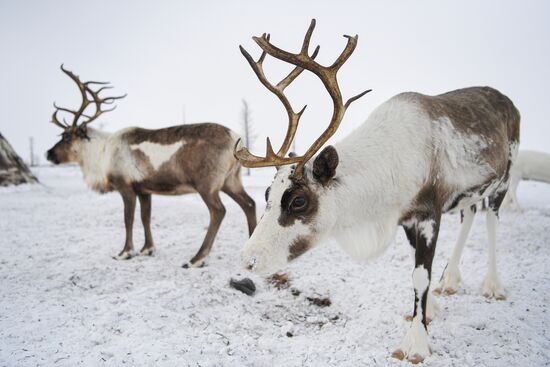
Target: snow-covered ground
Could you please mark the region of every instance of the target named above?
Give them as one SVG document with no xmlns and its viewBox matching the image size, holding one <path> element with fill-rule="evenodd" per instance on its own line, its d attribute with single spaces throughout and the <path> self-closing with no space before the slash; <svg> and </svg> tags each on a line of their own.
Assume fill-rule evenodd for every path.
<svg viewBox="0 0 550 367">
<path fill-rule="evenodd" d="M 153 233 L 158 251 L 154 257 L 117 261 L 110 257 L 121 250 L 124 238 L 122 202 L 117 194 L 97 195 L 86 188 L 77 167 L 44 167 L 35 171 L 43 185 L 0 189 L 0 366 L 325 366 L 407 366 L 389 356 L 409 327 L 402 317 L 414 306 L 411 279 L 413 264 L 402 230 L 387 253 L 369 264 L 355 264 L 333 243 L 328 243 L 303 256 L 288 268 L 292 287 L 302 292 L 297 296 L 289 289 L 277 290 L 258 277 L 247 275 L 239 266 L 239 251 L 247 237 L 245 217 L 235 203 L 224 197 L 228 211 L 205 268 L 184 270 L 180 266 L 198 250 L 208 223 L 208 212 L 198 196 L 153 197 Z M 466 248 L 462 266 L 463 288 L 456 296 L 439 298 L 441 312 L 429 327 L 433 354 L 423 363 L 427 366 L 541 366 L 550 365 L 550 185 L 521 183 L 518 196 L 525 213 L 503 212 L 498 247 L 500 274 L 509 296 L 506 301 L 490 301 L 481 296 L 480 285 L 487 268 L 485 217 L 478 214 Z M 439 278 L 457 234 L 459 215 L 445 215 L 434 265 L 434 280 Z M 260 216 L 263 210 L 265 186 L 271 179 L 262 173 L 247 180 L 247 189 L 257 202 Z M 227 286 L 231 277 L 251 276 L 259 290 L 252 298 Z M 308 302 L 307 297 L 330 297 L 333 305 L 322 308 Z M 142 244 L 142 227 L 136 215 L 136 248 Z"/>
</svg>

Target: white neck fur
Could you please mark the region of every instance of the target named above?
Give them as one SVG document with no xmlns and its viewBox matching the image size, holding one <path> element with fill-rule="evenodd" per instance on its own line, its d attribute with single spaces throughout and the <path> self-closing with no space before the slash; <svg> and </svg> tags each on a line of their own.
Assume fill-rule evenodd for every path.
<svg viewBox="0 0 550 367">
<path fill-rule="evenodd" d="M 111 134 L 90 128 L 86 131 L 90 140 L 83 139 L 76 147 L 78 159 L 83 175 L 85 181 L 90 188 L 97 191 L 107 191 L 107 177 L 111 164 L 111 155 L 108 151 L 108 142 Z"/>
</svg>

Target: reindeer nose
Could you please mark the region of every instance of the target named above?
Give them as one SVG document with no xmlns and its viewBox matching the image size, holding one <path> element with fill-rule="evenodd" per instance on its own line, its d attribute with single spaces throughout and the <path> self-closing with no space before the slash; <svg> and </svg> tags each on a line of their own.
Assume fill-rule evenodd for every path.
<svg viewBox="0 0 550 367">
<path fill-rule="evenodd" d="M 52 150 L 50 150 L 46 152 L 46 159 L 55 164 L 57 164 L 59 163 L 55 155 Z"/>
<path fill-rule="evenodd" d="M 245 265 L 246 270 L 251 271 L 253 271 L 255 269 L 256 263 L 256 258 L 254 257 L 247 259 L 246 261 L 244 265 Z"/>
</svg>

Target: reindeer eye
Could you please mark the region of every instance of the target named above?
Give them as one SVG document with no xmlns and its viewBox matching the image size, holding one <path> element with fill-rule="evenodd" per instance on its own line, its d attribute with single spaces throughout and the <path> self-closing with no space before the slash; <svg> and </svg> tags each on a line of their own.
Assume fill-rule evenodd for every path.
<svg viewBox="0 0 550 367">
<path fill-rule="evenodd" d="M 303 196 L 296 196 L 293 200 L 291 204 L 291 208 L 294 210 L 298 210 L 302 209 L 306 206 L 307 202 L 306 198 Z"/>
</svg>

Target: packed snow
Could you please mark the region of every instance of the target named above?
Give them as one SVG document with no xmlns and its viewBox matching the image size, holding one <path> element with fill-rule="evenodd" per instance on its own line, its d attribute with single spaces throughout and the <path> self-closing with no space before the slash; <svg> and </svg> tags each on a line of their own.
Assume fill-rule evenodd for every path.
<svg viewBox="0 0 550 367">
<path fill-rule="evenodd" d="M 153 198 L 152 224 L 157 253 L 152 257 L 137 257 L 123 262 L 112 259 L 122 248 L 124 239 L 122 201 L 116 193 L 101 195 L 88 191 L 76 166 L 34 169 L 42 184 L 0 189 L 0 366 L 405 366 L 409 363 L 391 359 L 391 352 L 401 341 L 409 324 L 402 317 L 412 311 L 414 298 L 411 275 L 414 267 L 410 248 L 401 230 L 387 253 L 367 264 L 354 263 L 333 241 L 317 247 L 289 266 L 290 287 L 279 289 L 240 268 L 239 253 L 248 235 L 244 215 L 236 204 L 224 196 L 227 213 L 205 268 L 181 269 L 199 248 L 210 217 L 198 195 Z M 518 194 L 524 213 L 502 211 L 497 250 L 500 275 L 508 296 L 504 302 L 483 298 L 480 288 L 487 262 L 485 216 L 477 214 L 461 265 L 462 289 L 454 296 L 438 298 L 441 311 L 429 327 L 432 355 L 425 360 L 424 366 L 550 366 L 550 273 L 550 185 L 523 182 Z M 444 215 L 434 267 L 433 280 L 439 279 L 458 233 L 459 215 Z M 247 190 L 257 202 L 259 218 L 263 210 L 265 189 L 273 172 L 262 170 L 245 179 Z M 250 297 L 228 286 L 231 278 L 251 277 L 257 286 L 256 294 Z M 138 250 L 143 240 L 141 223 L 136 212 L 135 241 Z M 330 305 L 308 301 L 308 298 L 330 298 Z"/>
</svg>

